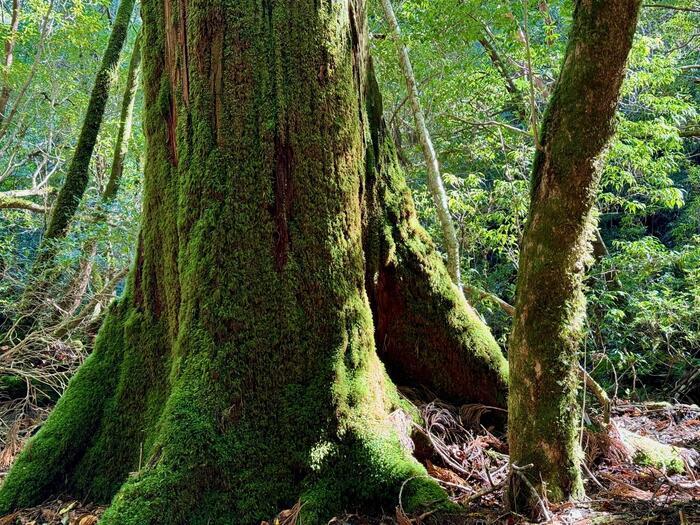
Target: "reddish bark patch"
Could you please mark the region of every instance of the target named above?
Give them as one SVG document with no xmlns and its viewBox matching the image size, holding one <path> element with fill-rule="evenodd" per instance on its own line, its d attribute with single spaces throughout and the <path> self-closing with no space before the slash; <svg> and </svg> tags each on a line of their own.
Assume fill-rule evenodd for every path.
<svg viewBox="0 0 700 525">
<path fill-rule="evenodd" d="M 189 60 L 187 26 L 187 9 L 185 0 L 178 0 L 177 13 L 173 11 L 173 0 L 165 0 L 164 5 L 164 12 L 167 23 L 165 32 L 166 40 L 165 58 L 170 80 L 171 90 L 170 108 L 165 120 L 168 132 L 168 144 L 172 165 L 178 165 L 178 152 L 176 134 L 178 115 L 176 98 L 179 93 L 185 106 L 189 106 Z"/>
<path fill-rule="evenodd" d="M 476 402 L 492 406 L 502 407 L 505 401 L 502 389 L 494 380 L 494 375 L 472 355 L 473 349 L 467 348 L 461 337 L 450 327 L 442 316 L 443 312 L 437 312 L 440 317 L 439 322 L 430 314 L 432 297 L 411 297 L 424 303 L 426 310 L 420 314 L 407 303 L 409 283 L 399 276 L 393 266 L 381 268 L 375 290 L 376 308 L 376 331 L 375 335 L 378 352 L 393 379 L 400 384 L 422 385 L 441 398 L 460 403 Z M 414 291 L 421 289 L 419 284 Z"/>
</svg>

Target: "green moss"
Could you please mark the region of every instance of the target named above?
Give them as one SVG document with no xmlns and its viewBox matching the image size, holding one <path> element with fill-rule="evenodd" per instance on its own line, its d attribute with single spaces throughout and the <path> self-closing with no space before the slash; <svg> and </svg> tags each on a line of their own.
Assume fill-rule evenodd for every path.
<svg viewBox="0 0 700 525">
<path fill-rule="evenodd" d="M 682 473 L 685 472 L 685 463 L 677 447 L 661 443 L 651 438 L 628 431 L 624 429 L 619 429 L 623 442 L 631 449 L 634 463 L 641 466 L 650 466 L 665 471 L 670 474 Z"/>
<path fill-rule="evenodd" d="M 109 202 L 116 197 L 122 177 L 124 160 L 127 152 L 132 128 L 134 107 L 140 71 L 141 55 L 141 33 L 140 31 L 133 45 L 132 55 L 128 67 L 126 83 L 122 100 L 120 116 L 120 123 L 114 149 L 114 154 L 109 177 L 102 195 L 102 202 Z"/>
<path fill-rule="evenodd" d="M 10 399 L 18 399 L 24 397 L 27 391 L 27 386 L 26 379 L 20 376 L 12 375 L 2 375 L 0 378 L 0 393 Z"/>
</svg>

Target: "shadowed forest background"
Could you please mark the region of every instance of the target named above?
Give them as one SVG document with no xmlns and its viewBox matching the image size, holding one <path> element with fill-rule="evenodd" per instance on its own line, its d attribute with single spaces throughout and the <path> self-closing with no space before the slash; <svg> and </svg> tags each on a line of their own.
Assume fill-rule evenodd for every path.
<svg viewBox="0 0 700 525">
<path fill-rule="evenodd" d="M 555 523 L 700 523 L 700 4 L 694 1 L 630 2 L 640 11 L 629 50 L 610 51 L 624 67 L 619 95 L 613 85 L 610 119 L 595 125 L 597 114 L 555 129 L 558 104 L 566 106 L 567 93 L 554 94 L 572 34 L 586 43 L 584 11 L 597 1 L 394 0 L 395 27 L 386 11 L 387 1 L 320 2 L 332 13 L 312 20 L 340 40 L 337 62 L 316 49 L 318 39 L 296 36 L 304 16 L 290 7 L 296 25 L 262 52 L 281 69 L 267 78 L 254 60 L 239 65 L 283 101 L 268 109 L 274 130 L 254 133 L 263 171 L 273 169 L 274 203 L 259 207 L 272 217 L 270 276 L 313 268 L 314 238 L 298 236 L 326 231 L 301 221 L 290 226 L 293 207 L 305 201 L 311 210 L 344 209 L 331 198 L 318 204 L 311 190 L 297 182 L 319 166 L 301 160 L 306 150 L 293 138 L 299 129 L 313 137 L 306 155 L 315 161 L 317 143 L 334 152 L 336 174 L 376 162 L 376 176 L 358 181 L 362 209 L 356 212 L 362 263 L 355 263 L 350 218 L 348 232 L 336 235 L 350 269 L 365 279 L 367 314 L 348 314 L 347 324 L 366 322 L 375 327 L 369 354 L 380 355 L 402 400 L 394 402 L 393 385 L 375 396 L 391 398 L 394 430 L 422 465 L 391 470 L 395 478 L 377 487 L 389 502 L 359 490 L 357 504 L 308 488 L 304 468 L 290 467 L 294 478 L 279 489 L 281 502 L 235 501 L 240 521 L 230 523 L 472 523 L 475 520 L 554 520 Z M 198 6 L 187 22 L 211 33 L 201 49 L 174 31 L 205 65 L 188 74 L 187 60 L 170 58 L 170 33 L 157 32 L 160 2 L 1 0 L 0 39 L 5 44 L 0 68 L 0 470 L 5 476 L 30 438 L 37 434 L 78 369 L 94 348 L 99 328 L 105 341 L 121 322 L 127 327 L 124 341 L 113 346 L 144 347 L 144 353 L 172 345 L 174 358 L 162 370 L 148 360 L 104 366 L 113 372 L 148 369 L 151 378 L 210 374 L 206 367 L 188 373 L 187 348 L 201 345 L 223 360 L 233 343 L 215 321 L 237 317 L 224 278 L 216 275 L 239 245 L 223 232 L 254 228 L 227 217 L 224 204 L 243 192 L 221 184 L 206 175 L 243 164 L 241 158 L 200 157 L 202 149 L 248 144 L 227 125 L 250 123 L 218 92 L 230 88 L 225 65 L 214 66 L 215 53 L 234 62 L 215 22 L 233 15 L 223 1 L 214 16 Z M 571 414 L 555 416 L 556 428 L 543 423 L 537 432 L 570 434 L 577 444 L 562 456 L 578 461 L 590 500 L 585 505 L 565 481 L 562 498 L 554 480 L 526 481 L 534 470 L 548 472 L 535 458 L 533 465 L 514 465 L 508 454 L 506 407 L 513 427 L 523 406 L 506 405 L 506 382 L 512 392 L 524 363 L 512 365 L 528 348 L 524 313 L 537 296 L 523 293 L 533 283 L 519 273 L 524 237 L 537 244 L 536 232 L 526 233 L 544 200 L 537 201 L 538 175 L 553 143 L 556 152 L 581 150 L 583 156 L 597 129 L 615 128 L 602 153 L 595 151 L 580 164 L 592 165 L 591 209 L 581 211 L 581 233 L 586 246 L 571 264 L 572 281 L 545 280 L 535 284 L 542 294 L 562 290 L 571 342 L 569 372 L 552 381 L 573 382 L 561 395 Z M 26 497 L 10 482 L 0 490 L 0 523 L 75 523 L 93 525 L 117 492 L 103 523 L 160 523 L 126 507 L 125 500 L 163 504 L 135 475 L 169 462 L 201 461 L 173 457 L 168 448 L 179 442 L 169 434 L 167 417 L 153 424 L 151 410 L 168 403 L 168 387 L 144 390 L 144 439 L 124 431 L 123 440 L 139 443 L 119 457 L 124 471 L 98 476 L 94 491 L 83 480 Z M 470 358 L 439 357 L 422 363 L 417 349 L 413 358 L 407 348 L 423 345 L 423 324 L 440 324 L 433 319 L 449 319 L 432 332 L 432 344 L 461 352 L 462 339 L 455 344 L 451 334 L 469 332 Z M 335 101 L 322 108 L 342 106 L 336 114 L 295 115 L 296 92 L 308 81 L 330 90 Z M 162 523 L 226 523 L 216 495 L 204 502 L 189 493 L 181 501 L 182 508 L 209 505 L 214 511 L 189 514 L 179 507 Z M 277 289 L 285 313 L 302 303 L 285 281 L 268 276 L 261 261 L 260 288 L 272 305 Z M 357 398 L 377 400 L 360 387 L 339 405 L 340 428 L 353 428 L 355 418 L 373 419 L 376 409 L 356 413 Z M 326 293 L 309 284 L 309 304 L 331 303 L 358 283 L 349 278 Z M 372 357 L 346 357 L 350 378 L 376 375 Z M 163 325 L 152 324 L 153 342 L 142 335 L 128 339 L 151 322 L 130 317 L 129 308 L 162 316 Z M 284 2 L 261 2 L 269 9 L 271 35 L 285 25 Z M 216 416 L 222 435 L 238 421 L 238 400 Z M 322 390 L 290 356 L 290 382 Z M 194 241 L 176 254 L 167 215 Z M 213 86 L 213 117 L 200 108 L 198 84 Z M 154 175 L 168 159 L 183 183 Z M 312 396 L 286 385 L 281 403 Z M 159 77 L 172 79 L 174 94 L 164 103 Z M 158 479 L 164 492 L 180 490 L 175 475 Z M 411 491 L 410 480 L 428 475 L 435 484 Z M 210 287 L 187 304 L 188 283 Z M 350 478 L 354 451 L 337 460 Z M 534 401 L 526 419 L 548 421 Z M 280 422 L 297 417 L 297 408 L 280 407 Z M 259 385 L 233 381 L 226 388 L 256 391 Z M 267 309 L 246 296 L 251 318 Z M 416 274 L 427 275 L 416 292 L 406 292 Z M 264 367 L 253 352 L 237 364 Z M 162 23 L 183 20 L 184 3 Z M 302 451 L 327 457 L 323 443 Z M 292 329 L 283 349 L 304 338 Z M 75 459 L 76 473 L 98 468 Z M 384 459 L 384 442 L 366 447 Z M 557 136 L 567 135 L 571 143 L 557 150 Z M 247 320 L 225 326 L 253 331 Z M 571 231 L 554 221 L 552 236 Z M 348 96 L 337 77 L 356 87 Z M 53 445 L 68 448 L 56 429 Z M 269 451 L 287 450 L 272 437 Z M 265 458 L 268 452 L 252 452 L 251 463 Z M 426 136 L 434 149 L 434 168 L 429 159 Z M 412 79 L 399 53 L 410 57 Z M 318 119 L 319 135 L 304 127 Z M 169 296 L 177 271 L 181 287 Z M 255 260 L 241 256 L 239 263 L 251 268 Z M 181 331 L 188 322 L 198 325 L 188 335 Z M 237 35 L 241 42 L 252 38 L 244 28 Z M 588 77 L 577 73 L 584 94 Z M 510 360 L 510 380 L 500 350 Z M 228 313 L 209 313 L 212 303 Z M 243 216 L 253 208 L 244 206 L 237 210 Z"/>
</svg>

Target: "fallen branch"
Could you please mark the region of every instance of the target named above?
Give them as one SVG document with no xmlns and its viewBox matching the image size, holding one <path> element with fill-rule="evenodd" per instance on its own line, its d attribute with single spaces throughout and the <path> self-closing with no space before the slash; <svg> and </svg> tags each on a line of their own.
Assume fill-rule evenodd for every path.
<svg viewBox="0 0 700 525">
<path fill-rule="evenodd" d="M 512 317 L 515 313 L 515 308 L 510 304 L 491 293 L 469 285 L 464 285 L 463 287 L 464 291 L 477 298 L 480 300 L 486 299 L 492 302 L 498 306 L 508 315 Z"/>
<path fill-rule="evenodd" d="M 458 501 L 461 505 L 466 505 L 472 502 L 496 491 L 504 487 L 507 481 L 507 477 L 499 483 L 486 488 L 478 492 L 460 499 Z"/>
<path fill-rule="evenodd" d="M 597 399 L 603 409 L 603 421 L 607 426 L 610 422 L 611 404 L 610 399 L 606 392 L 590 375 L 583 366 L 579 365 L 580 370 L 583 376 L 585 386 Z"/>
<path fill-rule="evenodd" d="M 0 209 L 21 209 L 30 211 L 36 213 L 45 213 L 49 210 L 43 206 L 26 199 L 16 197 L 8 196 L 0 195 Z"/>
<path fill-rule="evenodd" d="M 547 506 L 547 505 L 530 481 L 524 473 L 528 469 L 534 466 L 531 464 L 521 467 L 511 463 L 511 472 L 521 478 L 521 479 L 535 497 L 542 511 L 544 521 L 550 521 L 552 517 Z"/>
</svg>

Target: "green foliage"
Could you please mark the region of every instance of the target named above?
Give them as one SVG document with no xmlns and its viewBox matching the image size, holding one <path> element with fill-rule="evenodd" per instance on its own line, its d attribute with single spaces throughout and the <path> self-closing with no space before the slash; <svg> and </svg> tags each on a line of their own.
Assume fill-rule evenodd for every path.
<svg viewBox="0 0 700 525">
<path fill-rule="evenodd" d="M 99 64 L 99 58 L 106 47 L 116 11 L 116 4 L 103 0 L 55 3 L 49 13 L 47 0 L 21 1 L 20 27 L 15 48 L 15 60 L 9 72 L 10 97 L 9 109 L 19 102 L 20 109 L 12 122 L 2 124 L 8 127 L 0 139 L 0 192 L 44 188 L 48 193 L 28 198 L 34 202 L 51 207 L 64 181 L 68 163 L 75 147 Z M 55 293 L 62 294 L 82 257 L 83 248 L 87 239 L 98 238 L 96 266 L 89 287 L 90 292 L 100 288 L 104 276 L 126 267 L 131 259 L 140 210 L 143 142 L 140 120 L 142 97 L 138 96 L 131 145 L 118 198 L 108 206 L 108 223 L 97 223 L 94 219 L 94 211 L 106 184 L 119 126 L 120 107 L 132 46 L 139 26 L 133 22 L 118 67 L 110 71 L 115 81 L 110 94 L 103 123 L 89 168 L 89 184 L 68 237 L 57 244 Z M 31 266 L 47 220 L 46 215 L 22 210 L 0 209 L 0 257 L 3 261 L 0 282 L 0 317 L 14 317 L 19 295 L 28 284 L 28 270 Z M 34 65 L 41 42 L 40 28 L 48 11 L 48 29 L 39 62 Z M 26 94 L 20 99 L 20 90 L 27 83 Z"/>
<path fill-rule="evenodd" d="M 634 241 L 615 241 L 612 256 L 599 264 L 593 271 L 604 273 L 615 271 L 623 287 L 619 290 L 606 288 L 604 279 L 596 280 L 589 296 L 589 350 L 600 364 L 598 372 L 610 385 L 616 381 L 624 385 L 621 393 L 631 394 L 634 389 L 670 387 L 687 371 L 700 367 L 700 242 L 700 235 L 687 239 L 687 244 L 669 250 L 655 237 L 648 236 Z M 617 371 L 617 378 L 610 369 L 611 363 Z"/>
<path fill-rule="evenodd" d="M 450 205 L 461 242 L 463 274 L 470 285 L 490 292 L 512 304 L 514 300 L 520 238 L 529 201 L 529 176 L 534 150 L 525 33 L 529 34 L 536 115 L 540 118 L 557 77 L 566 42 L 573 1 L 530 2 L 526 24 L 521 2 L 497 3 L 405 0 L 394 5 L 409 50 L 450 199 Z M 668 306 L 668 317 L 689 313 L 670 323 L 686 336 L 672 343 L 681 362 L 673 362 L 673 379 L 696 363 L 698 327 L 691 322 L 698 300 L 697 290 L 663 278 L 654 284 L 655 299 L 643 297 L 652 293 L 641 278 L 626 274 L 635 270 L 618 259 L 628 260 L 636 244 L 651 236 L 671 255 L 695 250 L 700 224 L 699 138 L 682 134 L 698 122 L 700 95 L 696 70 L 700 55 L 694 36 L 700 17 L 697 13 L 643 8 L 617 117 L 617 132 L 608 149 L 597 201 L 601 230 L 613 258 L 589 270 L 589 342 L 600 355 L 609 351 L 625 387 L 631 387 L 633 374 L 620 352 L 657 364 L 639 367 L 637 377 L 657 386 L 660 381 L 649 376 L 670 372 L 655 349 L 663 346 L 657 335 L 649 340 L 649 327 L 640 318 L 660 315 Z M 441 236 L 425 181 L 425 171 L 392 42 L 388 41 L 379 11 L 370 18 L 373 52 L 378 58 L 379 79 L 386 103 L 386 118 L 397 141 L 399 158 L 407 172 L 422 223 L 438 244 Z M 489 299 L 477 302 L 477 310 L 486 318 L 502 346 L 507 348 L 511 319 Z M 602 268 L 617 267 L 623 290 L 609 289 Z M 609 328 L 600 311 L 608 307 L 626 316 Z M 485 39 L 495 50 L 502 64 L 495 62 L 480 40 Z M 639 299 L 626 304 L 610 303 L 619 294 Z M 661 259 L 654 260 L 661 274 L 667 266 Z M 515 89 L 515 96 L 503 75 L 504 70 Z"/>
</svg>

